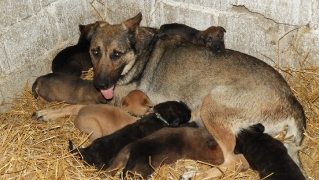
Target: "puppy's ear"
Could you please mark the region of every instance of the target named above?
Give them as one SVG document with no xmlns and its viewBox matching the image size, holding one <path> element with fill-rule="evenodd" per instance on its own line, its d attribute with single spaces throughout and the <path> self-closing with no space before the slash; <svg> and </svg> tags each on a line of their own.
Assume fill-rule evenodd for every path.
<svg viewBox="0 0 319 180">
<path fill-rule="evenodd" d="M 153 105 L 151 101 L 148 97 L 146 97 L 143 99 L 142 106 L 152 107 Z"/>
<path fill-rule="evenodd" d="M 123 22 L 123 24 L 124 24 L 126 28 L 128 28 L 130 32 L 134 32 L 137 33 L 136 31 L 138 26 L 139 26 L 142 19 L 142 14 L 141 12 L 139 13 L 134 17 Z"/>
<path fill-rule="evenodd" d="M 242 154 L 243 152 L 242 147 L 236 144 L 235 148 L 234 149 L 234 154 Z"/>
<path fill-rule="evenodd" d="M 225 32 L 226 34 L 226 30 L 222 27 L 221 27 L 224 33 Z"/>
<path fill-rule="evenodd" d="M 258 133 L 263 133 L 265 129 L 263 125 L 261 123 L 257 123 L 259 124 L 256 124 L 252 126 L 251 127 L 252 130 Z"/>
<path fill-rule="evenodd" d="M 209 149 L 215 149 L 218 144 L 215 140 L 212 139 L 207 141 L 207 146 L 208 144 Z"/>
<path fill-rule="evenodd" d="M 124 108 L 128 106 L 128 101 L 127 97 L 124 97 L 121 102 L 121 107 Z"/>
</svg>

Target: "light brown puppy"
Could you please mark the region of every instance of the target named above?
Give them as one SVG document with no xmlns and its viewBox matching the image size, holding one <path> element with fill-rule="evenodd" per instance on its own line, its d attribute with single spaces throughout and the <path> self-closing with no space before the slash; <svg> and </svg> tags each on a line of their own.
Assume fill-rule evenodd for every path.
<svg viewBox="0 0 319 180">
<path fill-rule="evenodd" d="M 94 104 L 83 107 L 79 112 L 74 122 L 75 126 L 82 131 L 88 134 L 93 132 L 89 138 L 92 141 L 98 138 L 112 133 L 129 124 L 133 123 L 147 113 L 150 107 L 152 107 L 152 103 L 146 94 L 139 90 L 133 90 L 126 96 L 122 99 L 122 107 L 116 107 L 112 105 L 102 104 Z"/>
</svg>

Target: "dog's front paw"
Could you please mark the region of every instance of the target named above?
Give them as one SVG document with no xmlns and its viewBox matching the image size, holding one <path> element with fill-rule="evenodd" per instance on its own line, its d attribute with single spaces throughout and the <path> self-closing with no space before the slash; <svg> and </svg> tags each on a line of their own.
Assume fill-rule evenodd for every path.
<svg viewBox="0 0 319 180">
<path fill-rule="evenodd" d="M 192 176 L 193 178 L 196 174 L 196 172 L 194 171 L 191 171 L 187 172 L 182 175 L 181 175 L 179 179 L 182 180 L 192 180 Z"/>
<path fill-rule="evenodd" d="M 39 110 L 41 111 L 37 111 L 32 114 L 32 117 L 37 119 L 38 120 L 47 122 L 52 120 L 48 114 L 46 110 Z"/>
</svg>

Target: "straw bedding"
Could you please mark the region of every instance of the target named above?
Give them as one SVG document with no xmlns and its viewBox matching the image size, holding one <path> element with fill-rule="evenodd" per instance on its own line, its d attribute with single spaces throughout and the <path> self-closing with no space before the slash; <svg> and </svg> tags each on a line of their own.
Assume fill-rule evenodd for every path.
<svg viewBox="0 0 319 180">
<path fill-rule="evenodd" d="M 75 128 L 73 123 L 74 117 L 66 117 L 50 122 L 42 122 L 31 117 L 33 112 L 40 109 L 52 107 L 59 108 L 67 105 L 63 103 L 51 103 L 45 106 L 33 98 L 27 83 L 22 93 L 16 96 L 11 109 L 6 112 L 0 114 L 0 179 L 98 179 L 102 178 L 111 179 L 120 179 L 118 175 L 114 177 L 109 177 L 107 173 L 86 165 L 68 152 L 68 140 L 71 139 L 75 145 L 79 145 L 85 147 L 91 143 L 87 140 L 87 135 Z M 318 179 L 319 155 L 319 125 L 318 121 L 319 111 L 319 67 L 314 67 L 307 62 L 306 57 L 301 60 L 299 69 L 274 67 L 278 70 L 283 73 L 296 96 L 303 106 L 307 117 L 307 125 L 300 155 L 304 168 L 310 179 Z M 164 164 L 153 173 L 152 179 L 156 180 L 177 179 L 182 174 L 190 170 L 195 170 L 202 171 L 213 166 L 202 162 L 197 162 L 192 160 L 182 159 L 173 164 Z M 235 172 L 220 179 L 258 179 L 258 174 L 250 169 L 245 172 Z M 134 179 L 139 178 L 138 174 L 131 174 Z M 282 140 L 282 131 L 277 137 Z M 92 76 L 88 72 L 87 77 Z"/>
</svg>

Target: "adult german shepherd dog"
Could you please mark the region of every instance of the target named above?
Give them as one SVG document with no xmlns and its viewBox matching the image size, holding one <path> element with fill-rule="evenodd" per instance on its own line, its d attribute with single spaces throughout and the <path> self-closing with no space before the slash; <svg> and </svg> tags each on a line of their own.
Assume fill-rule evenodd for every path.
<svg viewBox="0 0 319 180">
<path fill-rule="evenodd" d="M 141 12 L 134 17 L 116 25 L 105 23 L 98 25 L 89 33 L 90 44 L 90 53 L 93 65 L 95 86 L 99 89 L 106 99 L 112 99 L 110 103 L 116 105 L 121 104 L 121 98 L 134 89 L 139 89 L 147 94 L 154 104 L 173 100 L 184 101 L 192 110 L 193 120 L 202 122 L 221 147 L 224 157 L 224 163 L 219 167 L 225 167 L 229 169 L 235 169 L 234 164 L 241 162 L 241 170 L 247 169 L 249 165 L 242 154 L 234 155 L 234 149 L 236 141 L 235 135 L 242 129 L 261 122 L 265 127 L 267 133 L 272 134 L 283 130 L 285 126 L 289 127 L 286 137 L 293 135 L 292 143 L 286 144 L 289 154 L 302 170 L 297 147 L 301 144 L 303 137 L 303 130 L 306 124 L 303 108 L 296 99 L 284 78 L 274 69 L 262 61 L 251 56 L 232 50 L 226 49 L 223 53 L 215 54 L 205 47 L 197 46 L 187 42 L 183 42 L 178 36 L 168 35 L 160 35 L 156 29 L 139 26 L 142 19 Z M 216 167 L 204 172 L 182 174 L 182 179 L 188 179 L 195 175 L 199 180 L 222 174 Z M 45 113 L 37 113 L 43 117 Z"/>
</svg>

